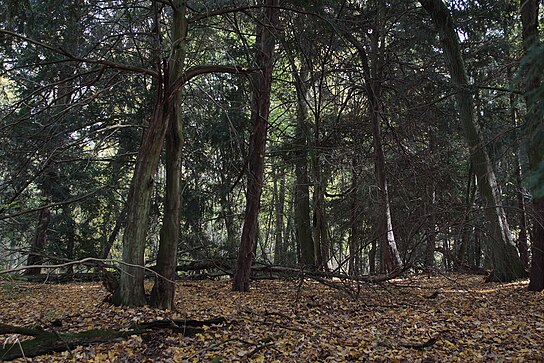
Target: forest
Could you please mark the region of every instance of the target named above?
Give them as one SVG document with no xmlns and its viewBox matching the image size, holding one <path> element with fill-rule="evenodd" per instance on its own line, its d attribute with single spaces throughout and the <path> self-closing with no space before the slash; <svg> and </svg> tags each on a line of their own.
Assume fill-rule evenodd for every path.
<svg viewBox="0 0 544 363">
<path fill-rule="evenodd" d="M 544 36 L 544 5 L 538 0 L 19 0 L 0 0 L 0 359 L 24 362 L 325 362 L 544 361 Z"/>
</svg>

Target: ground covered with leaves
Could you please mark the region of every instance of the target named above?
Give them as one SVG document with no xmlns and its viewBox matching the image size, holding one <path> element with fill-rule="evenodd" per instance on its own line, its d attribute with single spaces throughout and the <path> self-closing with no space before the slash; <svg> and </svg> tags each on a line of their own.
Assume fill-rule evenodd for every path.
<svg viewBox="0 0 544 363">
<path fill-rule="evenodd" d="M 169 330 L 162 330 L 110 343 L 78 347 L 70 351 L 26 359 L 30 362 L 323 362 L 456 362 L 490 361 L 537 362 L 544 361 L 544 293 L 527 292 L 527 281 L 505 284 L 484 284 L 481 276 L 447 275 L 429 278 L 424 276 L 399 279 L 377 285 L 344 285 L 334 281 L 338 288 L 307 280 L 264 280 L 254 282 L 250 293 L 231 292 L 230 281 L 182 281 L 178 282 L 177 311 L 162 311 L 149 308 L 113 307 L 103 301 L 107 294 L 99 283 L 35 284 L 0 281 L 0 323 L 24 326 L 38 326 L 58 332 L 77 332 L 93 329 L 126 329 L 132 324 L 161 319 L 206 319 L 223 316 L 228 323 L 208 327 L 200 334 L 189 338 Z M 18 337 L 2 335 L 0 344 L 13 344 Z"/>
</svg>

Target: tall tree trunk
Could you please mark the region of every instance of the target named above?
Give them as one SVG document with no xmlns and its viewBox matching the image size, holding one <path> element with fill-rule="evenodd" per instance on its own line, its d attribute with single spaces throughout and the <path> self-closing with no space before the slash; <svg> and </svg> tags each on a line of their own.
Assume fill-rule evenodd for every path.
<svg viewBox="0 0 544 363">
<path fill-rule="evenodd" d="M 246 197 L 246 210 L 239 252 L 232 287 L 234 291 L 249 291 L 251 268 L 254 257 L 254 248 L 257 242 L 258 226 L 258 215 L 263 184 L 264 172 L 264 156 L 265 152 L 268 121 L 270 109 L 270 97 L 272 80 L 274 45 L 275 47 L 275 26 L 277 25 L 279 0 L 264 0 L 264 17 L 257 31 L 257 65 L 261 70 L 253 78 L 252 115 L 253 130 L 250 142 L 248 169 L 248 183 Z"/>
<path fill-rule="evenodd" d="M 376 219 L 378 247 L 383 260 L 382 269 L 390 273 L 402 269 L 402 264 L 395 240 L 392 223 L 388 190 L 381 127 L 383 114 L 381 82 L 383 70 L 383 52 L 384 42 L 380 40 L 383 30 L 381 15 L 383 5 L 379 0 L 376 5 L 377 9 L 377 15 L 374 28 L 371 35 L 371 48 L 370 61 L 364 46 L 353 35 L 348 33 L 344 34 L 348 41 L 357 49 L 361 62 L 369 104 L 369 112 L 372 125 L 375 173 L 378 190 L 378 205 Z M 371 251 L 370 261 L 375 260 L 377 250 Z M 373 267 L 371 264 L 371 273 Z"/>
<path fill-rule="evenodd" d="M 300 72 L 296 68 L 294 60 L 291 60 L 291 65 L 292 71 L 295 81 L 295 85 L 297 96 L 297 121 L 295 133 L 295 174 L 296 178 L 295 182 L 294 201 L 294 223 L 296 232 L 297 244 L 300 249 L 300 259 L 299 264 L 304 268 L 312 270 L 316 270 L 316 259 L 312 234 L 310 216 L 308 164 L 308 107 L 307 102 L 308 88 L 306 84 L 309 74 L 306 63 L 304 61 Z"/>
<path fill-rule="evenodd" d="M 330 243 L 329 241 L 327 227 L 325 211 L 325 198 L 326 182 L 323 177 L 321 168 L 322 168 L 318 151 L 316 149 L 314 165 L 314 174 L 315 178 L 314 182 L 313 205 L 313 225 L 314 247 L 314 252 L 316 259 L 316 266 L 318 270 L 328 270 L 329 251 Z"/>
<path fill-rule="evenodd" d="M 168 123 L 168 112 L 164 98 L 165 97 L 163 85 L 159 85 L 152 118 L 143 136 L 143 140 L 138 153 L 128 198 L 126 224 L 123 239 L 122 259 L 123 263 L 118 287 L 112 298 L 112 303 L 116 305 L 141 306 L 146 304 L 144 285 L 144 255 L 149 219 L 149 214 L 155 174 L 159 161 Z"/>
<path fill-rule="evenodd" d="M 383 260 L 386 271 L 390 273 L 400 270 L 402 263 L 398 252 L 393 230 L 385 163 L 385 157 L 383 149 L 383 142 L 381 128 L 383 109 L 381 97 L 382 93 L 381 85 L 383 62 L 383 40 L 380 46 L 380 38 L 384 30 L 381 17 L 383 3 L 378 2 L 377 6 L 377 10 L 376 26 L 371 36 L 370 75 L 367 79 L 367 87 L 369 95 L 370 115 L 372 126 L 374 151 L 375 173 L 378 189 L 378 207 L 377 234 L 383 256 Z"/>
<path fill-rule="evenodd" d="M 163 222 L 160 233 L 160 239 L 157 260 L 157 271 L 161 276 L 157 277 L 151 293 L 150 301 L 151 305 L 163 309 L 174 310 L 175 284 L 177 257 L 177 248 L 180 232 L 181 181 L 183 134 L 182 130 L 183 124 L 181 106 L 181 91 L 178 91 L 170 103 L 169 124 L 166 136 L 166 189 L 164 203 Z M 170 60 L 169 69 L 170 85 L 182 75 L 185 52 L 185 41 L 187 33 L 186 6 L 182 0 L 175 0 L 173 4 L 173 28 L 172 43 L 174 47 L 173 56 Z"/>
<path fill-rule="evenodd" d="M 530 265 L 527 228 L 527 217 L 524 188 L 522 183 L 523 175 L 519 148 L 517 148 L 515 154 L 516 187 L 519 221 L 519 228 L 520 230 L 517 243 L 517 247 L 525 270 L 529 271 Z M 511 102 L 513 125 L 519 126 L 518 125 L 516 114 L 514 107 L 514 99 L 513 101 L 514 94 L 511 97 Z"/>
<path fill-rule="evenodd" d="M 457 96 L 457 104 L 466 139 L 470 149 L 472 163 L 478 182 L 484 205 L 484 211 L 488 225 L 488 245 L 492 255 L 493 265 L 493 271 L 488 277 L 488 281 L 510 281 L 526 275 L 519 255 L 511 237 L 505 213 L 500 200 L 500 194 L 492 164 L 486 149 L 484 141 L 477 124 L 473 104 L 473 98 L 470 92 L 468 78 L 459 45 L 459 40 L 453 24 L 453 20 L 448 9 L 442 0 L 420 0 L 420 2 L 430 15 L 438 30 L 452 80 L 458 88 Z"/>
<path fill-rule="evenodd" d="M 183 133 L 182 129 L 183 125 L 181 105 L 181 91 L 177 91 L 170 103 L 169 122 L 166 138 L 166 189 L 164 203 L 163 222 L 160 233 L 160 239 L 157 260 L 157 271 L 161 276 L 157 277 L 151 293 L 150 301 L 151 305 L 163 309 L 174 310 L 175 284 L 177 257 L 177 248 L 180 232 L 181 182 Z M 169 65 L 170 85 L 182 75 L 185 55 L 185 40 L 187 35 L 186 4 L 183 0 L 176 0 L 172 2 L 173 12 L 173 27 L 172 42 L 174 49 Z"/>
<path fill-rule="evenodd" d="M 527 123 L 529 126 L 529 136 L 528 148 L 529 166 L 530 172 L 535 174 L 542 173 L 541 166 L 544 159 L 544 132 L 541 119 L 539 117 L 536 109 L 538 100 L 533 93 L 537 88 L 542 87 L 541 81 L 536 72 L 529 73 L 528 70 L 532 65 L 527 63 L 524 72 L 527 77 L 525 81 L 525 99 L 527 111 Z M 532 261 L 531 265 L 529 291 L 540 291 L 544 290 L 544 196 L 540 193 L 534 193 L 538 195 L 533 195 L 533 209 L 532 207 L 533 226 L 531 234 L 532 248 Z M 520 2 L 520 8 L 522 24 L 523 49 L 526 56 L 532 47 L 539 44 L 538 22 L 539 4 L 539 0 L 524 0 Z"/>
<path fill-rule="evenodd" d="M 381 112 L 372 106 L 371 115 L 373 126 L 374 151 L 375 157 L 375 172 L 378 189 L 378 205 L 377 228 L 377 237 L 380 242 L 379 244 L 383 254 L 383 259 L 385 270 L 389 273 L 397 271 L 401 268 L 402 264 L 397 248 L 393 230 L 389 200 L 388 189 L 385 171 L 385 158 L 383 150 L 382 141 L 380 119 L 379 115 Z"/>
</svg>

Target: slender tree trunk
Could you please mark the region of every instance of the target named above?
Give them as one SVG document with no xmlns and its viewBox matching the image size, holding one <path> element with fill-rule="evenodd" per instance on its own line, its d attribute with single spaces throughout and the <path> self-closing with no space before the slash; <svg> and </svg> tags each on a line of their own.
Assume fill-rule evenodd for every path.
<svg viewBox="0 0 544 363">
<path fill-rule="evenodd" d="M 107 259 L 110 253 L 110 251 L 114 243 L 118 236 L 122 226 L 126 218 L 127 211 L 127 207 L 126 202 L 122 209 L 119 213 L 115 221 L 115 224 L 113 229 L 109 235 L 107 239 L 102 245 L 100 254 L 100 258 Z"/>
<path fill-rule="evenodd" d="M 527 121 L 530 136 L 528 146 L 529 168 L 531 173 L 537 174 L 542 172 L 541 167 L 544 157 L 544 131 L 542 127 L 542 121 L 539 117 L 536 108 L 539 101 L 533 93 L 537 88 L 542 87 L 541 81 L 536 72 L 529 76 L 528 70 L 532 65 L 528 63 L 523 71 L 527 77 L 525 84 L 525 99 L 527 111 Z M 532 261 L 531 265 L 529 291 L 540 291 L 544 290 L 544 196 L 540 193 L 534 193 L 532 207 L 533 227 L 531 232 L 532 248 Z M 538 18 L 539 10 L 539 0 L 524 0 L 520 2 L 520 10 L 522 23 L 523 49 L 526 56 L 532 47 L 539 44 Z"/>
<path fill-rule="evenodd" d="M 525 270 L 529 271 L 530 267 L 530 263 L 528 243 L 527 224 L 527 217 L 524 188 L 522 183 L 523 175 L 520 157 L 520 151 L 518 147 L 515 154 L 516 185 L 516 191 L 518 208 L 519 224 L 520 230 L 517 243 L 517 247 Z M 513 94 L 511 97 L 512 117 L 514 126 L 518 124 L 514 106 Z"/>
<path fill-rule="evenodd" d="M 349 240 L 349 249 L 348 272 L 351 275 L 355 275 L 359 274 L 361 268 L 359 255 L 361 254 L 360 247 L 360 208 L 358 199 L 358 186 L 357 163 L 357 158 L 354 156 L 352 161 L 351 200 L 350 226 L 351 232 Z"/>
<path fill-rule="evenodd" d="M 246 210 L 238 258 L 233 280 L 233 291 L 249 291 L 251 268 L 254 257 L 254 249 L 257 241 L 258 229 L 258 215 L 264 175 L 264 156 L 265 152 L 268 121 L 270 109 L 270 98 L 272 79 L 274 46 L 275 42 L 275 26 L 277 25 L 279 0 L 264 0 L 264 17 L 261 26 L 258 26 L 258 36 L 257 65 L 262 69 L 253 79 L 252 113 L 251 118 L 254 126 L 250 142 L 248 170 L 248 183 L 246 197 Z"/>
<path fill-rule="evenodd" d="M 344 34 L 349 42 L 356 48 L 360 58 L 369 102 L 369 112 L 372 125 L 374 152 L 375 175 L 378 189 L 378 205 L 376 219 L 376 237 L 378 242 L 379 254 L 383 259 L 382 269 L 390 273 L 402 269 L 402 264 L 395 240 L 392 223 L 385 165 L 385 159 L 381 129 L 381 123 L 383 115 L 383 107 L 381 101 L 381 82 L 383 70 L 383 53 L 384 41 L 380 42 L 383 25 L 381 15 L 383 5 L 379 0 L 376 5 L 377 9 L 376 25 L 371 35 L 371 55 L 370 60 L 363 45 L 350 34 Z M 377 250 L 371 250 L 370 259 L 372 272 Z"/>
<path fill-rule="evenodd" d="M 283 255 L 285 239 L 284 232 L 284 220 L 285 198 L 285 171 L 283 167 L 280 167 L 274 174 L 274 184 L 275 224 L 275 237 L 274 260 L 274 264 L 279 265 L 285 262 L 285 256 Z M 278 178 L 279 180 L 279 187 L 278 184 Z"/>
<path fill-rule="evenodd" d="M 492 254 L 493 266 L 493 271 L 488 277 L 487 281 L 510 281 L 526 275 L 516 247 L 512 240 L 505 214 L 500 198 L 500 193 L 491 161 L 487 152 L 483 138 L 479 131 L 476 121 L 473 103 L 473 98 L 470 92 L 468 78 L 460 50 L 458 37 L 453 25 L 453 20 L 448 9 L 442 0 L 420 0 L 420 2 L 431 16 L 439 32 L 440 39 L 446 58 L 452 80 L 458 88 L 457 99 L 458 108 L 466 139 L 470 149 L 472 164 L 478 181 L 489 232 L 488 244 Z"/>
<path fill-rule="evenodd" d="M 424 265 L 426 270 L 430 272 L 434 270 L 435 260 L 434 254 L 436 241 L 436 229 L 435 212 L 434 208 L 436 195 L 434 184 L 435 183 L 431 180 L 428 186 L 427 191 L 427 206 L 426 210 L 427 220 L 427 239 L 426 243 Z"/>
<path fill-rule="evenodd" d="M 469 173 L 467 182 L 467 186 L 465 202 L 465 210 L 462 221 L 460 231 L 461 237 L 461 241 L 457 255 L 457 261 L 461 262 L 461 263 L 466 261 L 471 265 L 473 260 L 467 259 L 467 254 L 469 250 L 471 233 L 473 230 L 470 220 L 474 206 L 476 195 L 476 178 L 472 170 L 472 165 L 469 168 Z"/>
<path fill-rule="evenodd" d="M 375 154 L 375 173 L 378 186 L 378 202 L 377 235 L 383 255 L 385 269 L 389 273 L 397 271 L 401 268 L 402 264 L 396 245 L 393 229 L 390 208 L 387 182 L 385 172 L 385 157 L 383 151 L 380 120 L 377 114 L 378 110 L 373 110 L 371 115 L 373 126 L 374 152 Z"/>
<path fill-rule="evenodd" d="M 381 17 L 378 15 L 377 21 L 377 25 L 371 36 L 371 52 L 370 75 L 367 86 L 369 90 L 370 117 L 372 124 L 374 152 L 375 173 L 378 190 L 378 206 L 377 235 L 383 255 L 384 266 L 387 272 L 390 273 L 400 270 L 402 263 L 398 251 L 394 235 L 391 215 L 388 188 L 386 176 L 385 157 L 383 149 L 383 142 L 381 128 L 381 124 L 383 112 L 383 107 L 381 101 L 381 86 L 380 82 L 382 74 L 382 51 L 379 42 L 382 30 Z M 378 13 L 380 15 L 382 4 L 378 4 Z"/>
<path fill-rule="evenodd" d="M 308 112 L 307 101 L 308 89 L 306 84 L 309 73 L 304 62 L 301 70 L 298 72 L 293 60 L 291 65 L 295 81 L 295 85 L 297 96 L 297 123 L 295 133 L 295 174 L 296 178 L 295 182 L 294 203 L 294 221 L 296 232 L 297 244 L 300 249 L 300 259 L 299 264 L 304 268 L 312 270 L 316 270 L 316 258 L 314 248 L 314 241 L 312 237 L 310 214 L 309 187 L 308 166 Z"/>
<path fill-rule="evenodd" d="M 328 235 L 325 211 L 325 203 L 324 196 L 326 188 L 326 182 L 323 178 L 321 168 L 322 168 L 319 155 L 319 151 L 316 151 L 316 155 L 314 168 L 315 174 L 315 181 L 313 203 L 314 218 L 313 219 L 314 253 L 316 257 L 316 266 L 318 270 L 328 270 L 329 251 L 330 243 Z"/>
</svg>

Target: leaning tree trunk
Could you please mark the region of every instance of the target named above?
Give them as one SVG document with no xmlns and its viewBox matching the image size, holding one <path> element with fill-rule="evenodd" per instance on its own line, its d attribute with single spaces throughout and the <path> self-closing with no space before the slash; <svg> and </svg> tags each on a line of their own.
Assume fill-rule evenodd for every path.
<svg viewBox="0 0 544 363">
<path fill-rule="evenodd" d="M 532 64 L 526 64 L 524 71 L 528 78 L 525 80 L 525 97 L 527 112 L 527 121 L 530 136 L 528 146 L 528 152 L 530 173 L 542 173 L 541 167 L 544 159 L 544 130 L 536 108 L 539 101 L 534 94 L 535 90 L 542 86 L 538 73 L 533 71 L 532 75 L 528 75 L 528 71 Z M 540 193 L 533 196 L 533 208 L 532 212 L 533 220 L 533 227 L 531 235 L 532 245 L 532 259 L 530 277 L 529 290 L 534 291 L 540 291 L 544 290 L 544 196 Z M 525 0 L 520 2 L 521 6 L 520 10 L 522 23 L 523 48 L 526 56 L 532 47 L 539 44 L 538 22 L 539 4 L 539 0 Z"/>
<path fill-rule="evenodd" d="M 258 26 L 257 51 L 256 62 L 261 71 L 256 73 L 253 79 L 252 114 L 253 131 L 251 135 L 248 166 L 248 182 L 246 198 L 246 209 L 240 247 L 232 287 L 234 291 L 249 291 L 251 267 L 254 257 L 254 253 L 258 232 L 258 215 L 264 175 L 264 156 L 265 152 L 268 121 L 270 109 L 270 98 L 272 79 L 274 46 L 275 42 L 275 26 L 277 25 L 279 0 L 264 0 L 265 9 L 262 24 Z"/>
<path fill-rule="evenodd" d="M 500 198 L 500 194 L 492 164 L 486 149 L 484 140 L 478 128 L 473 107 L 473 98 L 470 92 L 468 78 L 459 45 L 459 40 L 453 25 L 453 20 L 448 9 L 442 0 L 420 0 L 420 2 L 431 16 L 438 30 L 440 39 L 452 80 L 458 88 L 457 96 L 457 104 L 466 139 L 470 150 L 472 163 L 483 199 L 485 215 L 488 225 L 488 246 L 492 254 L 493 270 L 488 277 L 488 281 L 510 281 L 526 275 L 521 260 L 511 236 L 506 217 Z"/>
<path fill-rule="evenodd" d="M 149 213 L 154 182 L 153 178 L 157 168 L 167 128 L 167 120 L 168 112 L 166 108 L 165 95 L 163 85 L 159 85 L 152 118 L 144 133 L 143 140 L 138 153 L 128 198 L 128 204 L 125 231 L 123 237 L 122 259 L 123 263 L 120 274 L 119 285 L 112 298 L 112 303 L 116 305 L 141 306 L 146 304 L 144 289 L 144 255 L 148 225 Z"/>
</svg>

